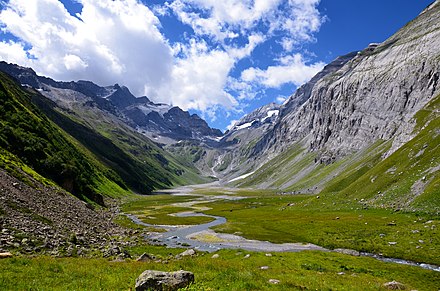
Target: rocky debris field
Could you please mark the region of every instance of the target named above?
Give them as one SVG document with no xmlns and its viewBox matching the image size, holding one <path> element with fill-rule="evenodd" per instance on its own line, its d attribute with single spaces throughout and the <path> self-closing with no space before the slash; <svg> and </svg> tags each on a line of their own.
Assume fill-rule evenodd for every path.
<svg viewBox="0 0 440 291">
<path fill-rule="evenodd" d="M 0 170 L 0 252 L 10 251 L 14 253 L 31 254 L 46 254 L 54 256 L 87 256 L 101 253 L 103 256 L 124 255 L 123 247 L 134 243 L 133 231 L 123 229 L 111 221 L 118 212 L 117 207 L 113 206 L 111 201 L 107 201 L 108 209 L 95 208 L 59 188 L 43 185 L 34 180 L 35 188 L 31 187 L 19 180 L 11 176 L 4 170 Z"/>
</svg>

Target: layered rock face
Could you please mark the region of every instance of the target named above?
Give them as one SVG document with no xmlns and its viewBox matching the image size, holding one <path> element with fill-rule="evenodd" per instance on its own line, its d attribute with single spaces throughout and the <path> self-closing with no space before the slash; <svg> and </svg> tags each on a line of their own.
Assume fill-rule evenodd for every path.
<svg viewBox="0 0 440 291">
<path fill-rule="evenodd" d="M 437 1 L 390 38 L 381 44 L 373 44 L 356 55 L 348 55 L 343 58 L 349 62 L 339 62 L 343 67 L 327 68 L 296 92 L 282 109 L 279 121 L 256 146 L 254 154 L 259 155 L 280 152 L 294 142 L 303 141 L 310 151 L 321 151 L 334 157 L 343 156 L 363 148 L 380 139 L 386 140 L 394 139 L 393 151 L 411 138 L 414 125 L 411 120 L 415 113 L 423 107 L 427 102 L 440 93 L 439 81 L 440 69 L 440 7 Z"/>
</svg>

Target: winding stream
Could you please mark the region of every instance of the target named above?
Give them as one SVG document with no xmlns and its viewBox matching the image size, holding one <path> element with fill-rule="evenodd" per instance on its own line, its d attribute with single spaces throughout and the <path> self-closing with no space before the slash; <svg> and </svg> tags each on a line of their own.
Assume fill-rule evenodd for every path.
<svg viewBox="0 0 440 291">
<path fill-rule="evenodd" d="M 270 252 L 295 252 L 307 250 L 331 251 L 322 247 L 313 244 L 289 243 L 277 244 L 265 241 L 249 240 L 237 235 L 230 234 L 217 233 L 210 228 L 226 223 L 226 218 L 218 216 L 207 215 L 202 213 L 197 213 L 193 211 L 172 214 L 179 217 L 187 217 L 200 216 L 213 218 L 214 220 L 208 223 L 188 226 L 178 225 L 157 225 L 144 223 L 136 216 L 132 214 L 126 214 L 134 223 L 149 227 L 158 227 L 167 230 L 161 233 L 156 232 L 146 235 L 146 239 L 159 244 L 163 244 L 171 248 L 184 247 L 189 247 L 200 251 L 213 252 L 223 249 L 239 249 L 251 251 Z M 440 272 L 440 266 L 422 263 L 418 263 L 401 259 L 388 258 L 373 254 L 361 252 L 360 256 L 375 258 L 382 261 L 415 266 L 434 271 Z M 210 202 L 222 199 L 242 199 L 243 197 L 220 196 L 208 197 L 201 195 L 195 200 L 188 202 L 172 204 L 175 206 L 180 206 L 191 207 L 200 211 L 207 209 L 194 207 L 194 205 L 201 203 Z M 171 194 L 174 195 L 183 195 L 181 194 Z"/>
</svg>

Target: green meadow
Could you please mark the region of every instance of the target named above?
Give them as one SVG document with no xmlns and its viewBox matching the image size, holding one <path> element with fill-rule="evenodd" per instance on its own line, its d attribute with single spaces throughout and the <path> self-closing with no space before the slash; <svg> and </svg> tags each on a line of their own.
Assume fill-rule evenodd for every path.
<svg viewBox="0 0 440 291">
<path fill-rule="evenodd" d="M 133 258 L 114 263 L 113 258 L 55 258 L 42 256 L 32 257 L 18 257 L 0 260 L 0 290 L 129 290 L 134 287 L 136 278 L 145 270 L 149 269 L 166 271 L 187 270 L 195 274 L 196 281 L 187 290 L 385 290 L 384 283 L 394 280 L 404 284 L 407 290 L 437 290 L 440 285 L 440 273 L 417 267 L 383 262 L 373 258 L 352 256 L 334 252 L 312 251 L 274 253 L 239 250 L 221 250 L 215 253 L 220 256 L 214 259 L 212 253 L 199 252 L 193 257 L 175 258 L 184 249 L 170 249 L 165 246 L 152 246 L 141 241 L 136 247 L 126 248 Z M 330 195 L 323 197 L 304 195 L 282 195 L 272 191 L 214 189 L 196 189 L 193 193 L 206 194 L 206 198 L 224 194 L 243 197 L 239 200 L 220 200 L 193 205 L 187 203 L 199 197 L 193 196 L 176 196 L 167 194 L 144 196 L 131 196 L 122 200 L 121 212 L 139 215 L 143 221 L 155 224 L 174 224 L 178 225 L 203 223 L 200 217 L 178 217 L 169 215 L 183 211 L 195 211 L 226 217 L 228 222 L 215 228 L 217 232 L 233 233 L 247 238 L 277 243 L 290 242 L 304 242 L 313 243 L 329 249 L 345 248 L 426 263 L 440 264 L 438 225 L 440 220 L 434 214 L 420 213 L 407 213 L 381 209 L 370 209 L 362 206 L 361 201 L 344 201 Z M 115 221 L 126 227 L 142 231 L 159 230 L 134 224 L 124 215 L 120 215 Z M 137 262 L 136 258 L 144 252 L 156 257 L 156 261 Z"/>
<path fill-rule="evenodd" d="M 383 262 L 370 258 L 362 258 L 334 253 L 308 251 L 296 253 L 274 253 L 268 258 L 265 253 L 257 253 L 233 250 L 223 250 L 218 252 L 219 258 L 212 258 L 212 254 L 202 253 L 195 257 L 180 259 L 172 259 L 168 249 L 156 250 L 146 247 L 150 252 L 162 258 L 163 262 L 112 262 L 107 259 L 61 258 L 42 257 L 5 259 L 0 261 L 0 290 L 129 290 L 134 287 L 136 278 L 146 269 L 173 271 L 182 269 L 194 272 L 196 281 L 188 290 L 383 290 L 383 284 L 394 280 L 404 284 L 408 290 L 437 290 L 440 280 L 437 272 L 424 270 L 420 268 Z M 269 284 L 270 279 L 279 280 L 279 284 Z M 250 254 L 249 258 L 244 258 L 246 254 Z M 260 269 L 265 265 L 269 269 Z M 158 255 L 155 251 L 163 254 Z"/>
</svg>

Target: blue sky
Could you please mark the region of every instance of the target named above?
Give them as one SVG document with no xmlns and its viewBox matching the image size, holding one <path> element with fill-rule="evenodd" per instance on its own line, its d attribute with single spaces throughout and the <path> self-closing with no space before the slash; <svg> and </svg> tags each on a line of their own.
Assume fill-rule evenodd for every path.
<svg viewBox="0 0 440 291">
<path fill-rule="evenodd" d="M 0 2 L 0 59 L 33 68 L 40 74 L 59 80 L 91 80 L 103 86 L 117 83 L 126 85 L 137 96 L 146 95 L 155 102 L 162 102 L 180 106 L 205 118 L 210 125 L 223 130 L 236 120 L 258 107 L 271 102 L 282 102 L 326 64 L 340 55 L 365 48 L 369 43 L 383 41 L 416 16 L 433 1 L 429 0 L 372 0 L 368 1 L 324 0 L 173 0 L 164 1 L 152 0 L 32 0 L 9 0 Z"/>
</svg>

